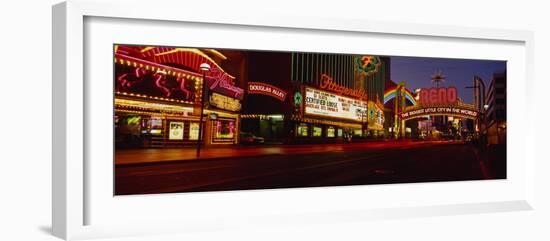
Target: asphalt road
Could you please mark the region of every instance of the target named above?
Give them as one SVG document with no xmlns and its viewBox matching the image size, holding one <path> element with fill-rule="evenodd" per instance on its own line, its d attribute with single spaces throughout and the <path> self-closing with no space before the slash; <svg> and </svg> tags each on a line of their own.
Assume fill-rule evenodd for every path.
<svg viewBox="0 0 550 241">
<path fill-rule="evenodd" d="M 115 174 L 115 195 L 208 191 L 241 190 L 275 188 L 310 187 L 352 185 L 424 182 L 470 180 L 490 179 L 488 170 L 480 160 L 473 146 L 465 144 L 448 142 L 404 143 L 394 143 L 390 142 L 374 147 L 369 143 L 350 145 L 343 148 L 334 148 L 326 152 L 298 152 L 294 154 L 273 154 L 261 156 L 245 156 L 239 157 L 162 162 L 131 165 L 116 165 Z"/>
</svg>

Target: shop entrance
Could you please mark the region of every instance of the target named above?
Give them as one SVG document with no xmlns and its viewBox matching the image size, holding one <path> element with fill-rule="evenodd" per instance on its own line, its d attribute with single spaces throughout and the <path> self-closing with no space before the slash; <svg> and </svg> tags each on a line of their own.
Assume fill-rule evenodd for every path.
<svg viewBox="0 0 550 241">
<path fill-rule="evenodd" d="M 284 135 L 284 126 L 283 115 L 269 115 L 268 118 L 260 120 L 259 131 L 260 136 L 264 137 L 267 141 L 275 142 L 282 141 L 285 136 Z"/>
<path fill-rule="evenodd" d="M 243 118 L 241 128 L 242 134 L 251 135 L 263 138 L 265 142 L 276 143 L 282 143 L 287 136 L 285 132 L 284 115 L 280 114 L 274 114 L 270 115 L 257 115 L 245 116 L 249 118 Z"/>
</svg>

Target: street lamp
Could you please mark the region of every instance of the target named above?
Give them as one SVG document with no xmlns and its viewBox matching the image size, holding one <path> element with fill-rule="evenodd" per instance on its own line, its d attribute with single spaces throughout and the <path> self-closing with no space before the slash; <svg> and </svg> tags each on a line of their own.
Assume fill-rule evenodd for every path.
<svg viewBox="0 0 550 241">
<path fill-rule="evenodd" d="M 197 142 L 196 156 L 198 157 L 200 156 L 200 152 L 202 136 L 203 123 L 204 105 L 205 92 L 206 84 L 206 73 L 210 71 L 211 68 L 209 64 L 205 63 L 200 64 L 200 69 L 203 73 L 201 92 L 201 98 L 200 102 L 201 106 L 200 112 L 199 123 L 199 130 Z"/>
<path fill-rule="evenodd" d="M 489 141 L 488 136 L 488 119 L 487 112 L 489 108 L 489 106 L 490 105 L 486 104 L 483 106 L 484 110 L 484 117 L 485 133 L 486 144 L 485 142 L 486 146 L 487 145 Z"/>
<path fill-rule="evenodd" d="M 474 76 L 474 81 L 479 83 L 479 85 L 477 86 L 468 86 L 464 88 L 473 88 L 477 89 L 478 92 L 482 92 L 479 94 L 482 98 L 483 110 L 483 122 L 485 126 L 484 129 L 485 132 L 487 132 L 487 115 L 486 113 L 490 105 L 486 104 L 486 98 L 485 85 L 483 81 L 480 77 L 476 76 Z M 484 137 L 487 138 L 487 136 Z"/>
</svg>

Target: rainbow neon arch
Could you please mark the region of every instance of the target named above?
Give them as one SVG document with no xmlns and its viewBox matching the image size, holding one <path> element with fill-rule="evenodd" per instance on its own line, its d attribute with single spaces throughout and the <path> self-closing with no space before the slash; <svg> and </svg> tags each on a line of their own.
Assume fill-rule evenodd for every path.
<svg viewBox="0 0 550 241">
<path fill-rule="evenodd" d="M 392 99 L 396 97 L 397 88 L 393 88 L 385 92 L 384 97 L 384 104 L 385 104 Z M 416 105 L 416 101 L 412 94 L 407 90 L 405 88 L 404 94 L 405 92 L 405 98 L 410 101 L 413 105 Z"/>
</svg>

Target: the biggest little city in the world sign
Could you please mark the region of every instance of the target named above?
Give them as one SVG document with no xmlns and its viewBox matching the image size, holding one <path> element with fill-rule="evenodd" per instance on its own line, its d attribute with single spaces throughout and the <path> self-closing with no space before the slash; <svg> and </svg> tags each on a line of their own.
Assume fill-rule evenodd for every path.
<svg viewBox="0 0 550 241">
<path fill-rule="evenodd" d="M 472 119 L 477 118 L 478 112 L 470 108 L 462 106 L 458 103 L 457 90 L 455 87 L 437 87 L 433 88 L 422 88 L 419 93 L 418 105 L 407 109 L 400 114 L 401 119 L 405 120 L 430 115 L 448 115 L 459 116 Z"/>
<path fill-rule="evenodd" d="M 410 119 L 426 115 L 442 115 L 447 114 L 452 115 L 461 116 L 474 119 L 478 116 L 478 112 L 458 107 L 427 107 L 423 108 L 407 111 L 403 112 L 400 114 L 401 119 Z"/>
</svg>

